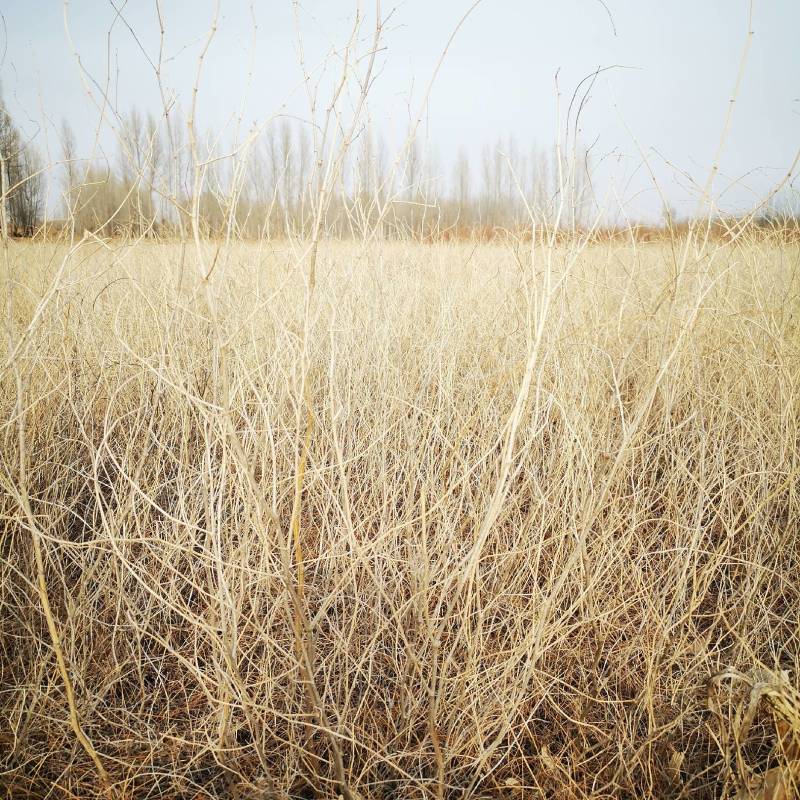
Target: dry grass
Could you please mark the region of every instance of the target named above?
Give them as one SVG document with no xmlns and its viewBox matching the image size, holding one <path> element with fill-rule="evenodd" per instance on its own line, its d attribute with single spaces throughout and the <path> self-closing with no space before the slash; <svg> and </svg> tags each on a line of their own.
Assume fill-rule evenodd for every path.
<svg viewBox="0 0 800 800">
<path fill-rule="evenodd" d="M 207 286 L 196 279 L 196 251 L 171 244 L 85 244 L 69 256 L 60 245 L 11 243 L 0 286 L 8 313 L 10 359 L 0 379 L 0 783 L 7 797 L 359 797 L 715 797 L 728 795 L 785 760 L 786 731 L 762 704 L 742 727 L 742 682 L 726 678 L 767 668 L 796 688 L 800 664 L 798 522 L 800 510 L 800 252 L 796 245 L 742 240 L 732 244 L 569 244 L 517 251 L 494 244 L 328 244 L 320 248 L 316 291 L 306 292 L 298 253 L 287 244 L 223 246 Z"/>
</svg>

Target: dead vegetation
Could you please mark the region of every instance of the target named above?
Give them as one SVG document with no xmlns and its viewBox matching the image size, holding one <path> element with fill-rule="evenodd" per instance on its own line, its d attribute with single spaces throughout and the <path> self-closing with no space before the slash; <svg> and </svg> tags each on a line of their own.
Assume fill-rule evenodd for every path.
<svg viewBox="0 0 800 800">
<path fill-rule="evenodd" d="M 315 290 L 305 283 L 302 253 L 285 244 L 257 244 L 81 243 L 74 247 L 9 242 L 2 280 L 9 343 L 0 385 L 0 783 L 7 797 L 334 797 L 359 798 L 552 797 L 792 797 L 797 785 L 798 566 L 800 348 L 797 247 L 753 238 L 705 244 L 693 237 L 664 244 L 608 243 L 510 247 L 491 244 L 326 243 L 319 247 Z M 202 257 L 212 275 L 198 281 L 194 261 Z"/>
</svg>

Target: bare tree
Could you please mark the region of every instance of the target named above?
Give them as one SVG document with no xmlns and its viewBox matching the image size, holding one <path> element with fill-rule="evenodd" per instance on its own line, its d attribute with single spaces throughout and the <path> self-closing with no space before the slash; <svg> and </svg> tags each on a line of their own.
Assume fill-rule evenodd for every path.
<svg viewBox="0 0 800 800">
<path fill-rule="evenodd" d="M 77 159 L 77 147 L 74 132 L 67 120 L 63 119 L 61 125 L 60 137 L 62 156 L 64 164 L 64 198 L 67 216 L 74 217 L 75 192 L 78 182 L 76 159 Z"/>
<path fill-rule="evenodd" d="M 41 222 L 44 211 L 44 186 L 42 176 L 43 163 L 36 148 L 29 144 L 22 149 L 19 158 L 19 178 L 18 187 L 11 197 L 11 204 L 12 212 L 18 233 L 24 236 L 32 236 Z"/>
<path fill-rule="evenodd" d="M 13 138 L 14 128 L 10 125 L 10 120 L 0 97 L 0 234 L 4 243 L 8 239 L 10 223 L 9 198 L 10 179 L 9 170 L 10 159 L 17 149 L 17 145 Z"/>
<path fill-rule="evenodd" d="M 30 236 L 35 232 L 44 210 L 44 192 L 41 160 L 32 142 L 24 142 L 18 129 L 14 124 L 1 96 L 0 98 L 0 185 L 2 192 L 0 199 L 2 224 L 2 235 L 5 240 L 11 234 Z"/>
<path fill-rule="evenodd" d="M 146 174 L 147 206 L 148 228 L 152 231 L 158 218 L 158 214 L 154 199 L 154 195 L 164 195 L 168 191 L 163 173 L 163 166 L 165 149 L 156 120 L 151 111 L 147 117 L 145 131 L 147 146 L 147 169 Z"/>
<path fill-rule="evenodd" d="M 301 231 L 306 232 L 306 203 L 310 193 L 310 182 L 314 167 L 312 146 L 309 134 L 305 127 L 301 126 L 297 131 L 297 184 L 295 190 L 297 207 L 296 214 L 298 218 L 296 223 Z"/>
<path fill-rule="evenodd" d="M 295 154 L 293 144 L 292 128 L 288 120 L 284 120 L 279 132 L 279 142 L 280 164 L 282 171 L 282 203 L 284 215 L 287 222 L 287 227 L 291 227 L 294 221 L 293 216 L 295 195 Z"/>
<path fill-rule="evenodd" d="M 470 166 L 469 159 L 465 150 L 462 146 L 459 150 L 453 173 L 453 186 L 454 198 L 459 216 L 462 220 L 466 220 L 470 199 Z"/>
</svg>

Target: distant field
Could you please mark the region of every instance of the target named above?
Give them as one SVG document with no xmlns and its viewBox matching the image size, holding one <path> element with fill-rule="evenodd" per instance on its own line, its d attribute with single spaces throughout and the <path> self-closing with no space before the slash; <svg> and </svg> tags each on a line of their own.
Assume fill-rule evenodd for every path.
<svg viewBox="0 0 800 800">
<path fill-rule="evenodd" d="M 70 253 L 64 245 L 11 242 L 0 258 L 0 294 L 4 310 L 0 413 L 0 782 L 6 797 L 77 797 L 286 798 L 608 797 L 719 797 L 798 757 L 790 725 L 776 708 L 790 706 L 800 663 L 800 246 L 745 237 L 733 244 L 691 242 L 513 245 L 326 242 L 319 251 L 314 291 L 307 286 L 307 247 L 286 242 L 253 244 L 85 243 Z M 774 700 L 750 690 L 761 680 Z"/>
</svg>

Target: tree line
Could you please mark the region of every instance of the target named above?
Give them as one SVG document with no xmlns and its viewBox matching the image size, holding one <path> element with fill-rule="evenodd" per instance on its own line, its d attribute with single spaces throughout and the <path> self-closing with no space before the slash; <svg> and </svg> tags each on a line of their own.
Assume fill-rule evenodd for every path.
<svg viewBox="0 0 800 800">
<path fill-rule="evenodd" d="M 59 135 L 60 158 L 56 169 L 61 201 L 47 203 L 41 157 L 32 141 L 25 140 L 0 99 L 0 151 L 2 155 L 3 197 L 9 234 L 23 236 L 35 234 L 48 216 L 51 228 L 67 227 L 79 233 L 88 230 L 99 236 L 128 235 L 138 237 L 173 235 L 188 229 L 192 206 L 197 206 L 203 232 L 209 236 L 262 237 L 305 236 L 312 228 L 318 207 L 319 173 L 327 155 L 316 151 L 308 125 L 292 119 L 277 119 L 256 135 L 226 137 L 207 131 L 198 146 L 203 162 L 201 187 L 192 182 L 192 158 L 185 125 L 175 114 L 167 118 L 132 110 L 114 119 L 115 152 L 102 160 L 80 158 L 73 129 L 63 121 Z M 386 236 L 445 237 L 528 227 L 534 222 L 567 229 L 589 224 L 592 208 L 589 154 L 576 147 L 566 155 L 556 147 L 522 146 L 510 135 L 484 147 L 476 166 L 462 147 L 448 160 L 418 138 L 410 137 L 398 154 L 390 148 L 381 130 L 364 124 L 347 148 L 330 201 L 326 205 L 324 227 L 329 236 L 362 236 L 377 231 Z"/>
</svg>

